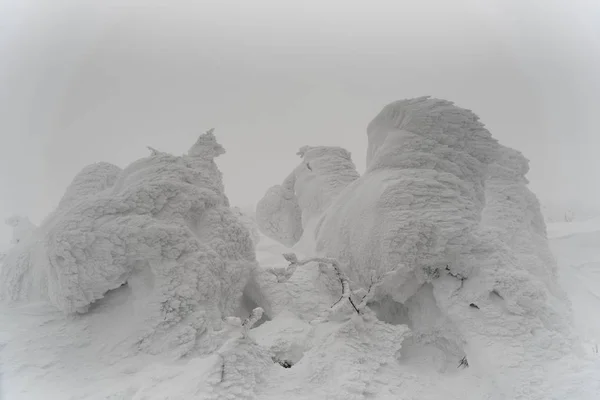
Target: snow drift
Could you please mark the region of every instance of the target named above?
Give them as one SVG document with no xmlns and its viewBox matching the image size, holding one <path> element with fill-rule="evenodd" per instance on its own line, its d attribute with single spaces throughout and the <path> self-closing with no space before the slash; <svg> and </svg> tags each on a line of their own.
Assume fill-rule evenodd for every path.
<svg viewBox="0 0 600 400">
<path fill-rule="evenodd" d="M 100 163 L 85 167 L 74 179 L 56 209 L 29 238 L 8 254 L 0 275 L 0 299 L 11 302 L 46 300 L 65 313 L 83 313 L 112 290 L 128 285 L 135 307 L 134 317 L 139 319 L 138 346 L 156 353 L 174 347 L 189 348 L 202 333 L 219 325 L 224 316 L 233 315 L 239 306 L 244 287 L 256 263 L 253 243 L 248 230 L 230 208 L 223 186 L 221 174 L 213 159 L 225 152 L 210 131 L 200 137 L 185 155 L 178 157 L 151 149 L 152 155 L 137 161 L 122 170 L 112 164 Z"/>
<path fill-rule="evenodd" d="M 279 213 L 268 213 L 259 206 L 256 214 L 263 233 L 289 246 L 298 243 L 300 233 L 314 237 L 314 253 L 339 259 L 355 286 L 368 288 L 374 279 L 384 279 L 372 303 L 380 318 L 389 322 L 408 324 L 414 336 L 403 351 L 411 353 L 410 347 L 441 353 L 434 367 L 442 371 L 465 357 L 470 366 L 493 376 L 492 386 L 503 380 L 514 380 L 513 389 L 497 389 L 498 396 L 537 398 L 543 378 L 534 366 L 561 358 L 573 350 L 573 340 L 569 325 L 570 311 L 566 298 L 558 287 L 554 262 L 549 251 L 538 201 L 526 186 L 527 161 L 521 154 L 498 143 L 473 113 L 444 100 L 422 97 L 390 103 L 368 126 L 367 170 L 359 178 L 340 175 L 334 190 L 327 184 L 321 184 L 323 175 L 332 183 L 337 178 L 326 173 L 330 168 L 307 170 L 303 163 L 293 172 L 279 203 L 294 206 L 278 208 Z M 298 184 L 298 172 L 312 176 L 313 187 Z M 277 231 L 264 228 L 277 219 Z M 309 227 L 306 216 L 317 222 Z M 274 204 L 272 190 L 266 197 Z"/>
</svg>

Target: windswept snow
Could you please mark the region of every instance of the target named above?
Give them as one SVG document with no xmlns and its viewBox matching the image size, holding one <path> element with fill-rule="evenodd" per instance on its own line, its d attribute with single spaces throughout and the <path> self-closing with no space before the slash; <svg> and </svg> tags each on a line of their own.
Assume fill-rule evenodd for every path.
<svg viewBox="0 0 600 400">
<path fill-rule="evenodd" d="M 589 316 L 600 313 L 597 242 L 600 224 L 550 226 L 552 257 L 537 197 L 527 188 L 528 160 L 519 152 L 499 144 L 473 113 L 444 100 L 423 97 L 390 103 L 368 126 L 367 170 L 360 176 L 348 152 L 340 147 L 304 146 L 298 153 L 302 161 L 280 185 L 272 186 L 257 204 L 256 214 L 230 206 L 215 158 L 225 152 L 211 131 L 201 136 L 185 156 L 174 156 L 149 147 L 152 154 L 122 169 L 107 163 L 92 164 L 75 177 L 55 211 L 37 228 L 23 218 L 9 221 L 15 229 L 14 245 L 0 267 L 0 396 L 2 400 L 51 398 L 74 399 L 301 399 L 596 400 L 600 391 L 600 328 Z M 339 272 L 326 263 L 297 261 L 314 259 L 339 262 Z M 292 248 L 297 257 L 282 257 Z"/>
<path fill-rule="evenodd" d="M 210 131 L 199 138 L 186 155 L 180 157 L 158 152 L 135 162 L 123 170 L 106 163 L 92 164 L 76 176 L 56 210 L 32 235 L 28 242 L 21 244 L 6 257 L 0 276 L 0 299 L 15 303 L 45 299 L 66 314 L 86 312 L 109 292 L 126 285 L 131 293 L 132 318 L 138 322 L 138 332 L 128 339 L 142 349 L 152 352 L 176 351 L 185 354 L 204 333 L 219 326 L 223 317 L 234 314 L 239 306 L 243 290 L 256 263 L 253 243 L 248 231 L 231 209 L 223 188 L 222 177 L 213 159 L 224 152 Z"/>
<path fill-rule="evenodd" d="M 519 153 L 496 142 L 474 114 L 447 101 L 424 97 L 390 103 L 368 126 L 367 170 L 360 178 L 343 182 L 347 185 L 336 192 L 328 206 L 320 209 L 321 217 L 313 229 L 302 219 L 303 234 L 315 237 L 317 254 L 340 259 L 354 283 L 366 289 L 374 279 L 386 279 L 374 299 L 381 319 L 393 321 L 399 312 L 416 335 L 412 340 L 414 346 L 442 352 L 444 358 L 454 358 L 456 365 L 465 356 L 471 368 L 489 375 L 492 389 L 501 398 L 521 399 L 543 398 L 547 387 L 538 365 L 566 361 L 578 348 L 570 322 L 571 314 L 569 302 L 558 285 L 556 268 L 547 244 L 545 227 L 537 199 L 526 187 L 527 160 Z M 319 203 L 316 189 L 295 185 L 286 198 L 297 199 L 298 213 L 318 220 L 315 210 L 305 206 L 310 198 Z M 287 217 L 295 223 L 283 228 L 284 232 L 297 231 L 298 218 Z M 434 322 L 421 315 L 432 312 L 437 315 Z M 329 193 L 329 186 L 323 185 L 322 192 Z M 435 369 L 444 368 L 436 362 Z M 321 171 L 311 171 L 319 177 Z"/>
</svg>

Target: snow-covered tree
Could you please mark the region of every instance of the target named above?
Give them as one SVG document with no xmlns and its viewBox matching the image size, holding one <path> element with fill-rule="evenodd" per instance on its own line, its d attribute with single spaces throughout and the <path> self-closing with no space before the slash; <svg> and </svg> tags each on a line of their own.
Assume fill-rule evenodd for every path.
<svg viewBox="0 0 600 400">
<path fill-rule="evenodd" d="M 44 222 L 36 232 L 35 237 L 17 251 L 9 254 L 0 273 L 0 299 L 14 303 L 43 298 L 66 313 L 85 313 L 89 306 L 112 290 L 126 284 L 132 291 L 131 299 L 140 320 L 139 346 L 154 353 L 173 347 L 192 346 L 198 336 L 212 325 L 218 326 L 225 315 L 233 315 L 239 304 L 243 289 L 256 265 L 254 247 L 249 231 L 230 207 L 224 191 L 221 173 L 213 159 L 224 152 L 211 131 L 201 136 L 186 155 L 178 156 L 157 152 L 133 163 L 123 170 L 106 163 L 92 164 L 76 176 L 56 210 Z"/>
<path fill-rule="evenodd" d="M 316 222 L 310 231 L 302 219 L 304 234 L 314 236 L 316 255 L 338 259 L 352 283 L 366 290 L 373 275 L 386 277 L 373 295 L 372 301 L 381 319 L 392 320 L 399 308 L 410 321 L 416 338 L 427 338 L 427 342 L 415 342 L 420 346 L 432 346 L 457 362 L 468 359 L 469 366 L 493 373 L 495 377 L 509 376 L 525 385 L 536 381 L 530 370 L 536 359 L 554 360 L 572 350 L 568 304 L 557 288 L 556 276 L 545 238 L 545 228 L 537 198 L 526 188 L 527 161 L 518 153 L 499 144 L 471 111 L 460 108 L 448 101 L 426 97 L 393 102 L 385 107 L 368 126 L 367 169 L 361 177 L 347 181 L 322 207 L 312 207 L 316 202 L 300 202 L 302 198 L 315 198 L 315 192 L 329 193 L 329 185 L 316 183 L 314 187 L 295 184 L 293 194 L 297 202 L 297 213 Z M 524 365 L 516 375 L 510 368 L 515 365 Z M 511 357 L 498 356 L 510 350 Z M 292 174 L 297 179 L 298 167 Z M 490 337 L 495 345 L 487 344 Z"/>
</svg>

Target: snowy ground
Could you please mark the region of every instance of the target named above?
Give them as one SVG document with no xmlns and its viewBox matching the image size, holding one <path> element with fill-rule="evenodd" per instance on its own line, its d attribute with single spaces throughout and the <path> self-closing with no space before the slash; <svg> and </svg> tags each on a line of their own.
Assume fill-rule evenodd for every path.
<svg viewBox="0 0 600 400">
<path fill-rule="evenodd" d="M 588 350 L 600 357 L 600 304 L 600 217 L 586 221 L 567 223 L 556 223 L 548 225 L 548 233 L 550 245 L 559 265 L 560 281 L 564 289 L 568 292 L 573 308 L 575 322 L 577 330 L 588 346 Z"/>
<path fill-rule="evenodd" d="M 17 308 L 3 308 L 0 313 L 0 341 L 2 369 L 0 399 L 5 400 L 48 399 L 218 399 L 222 398 L 293 399 L 361 399 L 378 398 L 401 399 L 470 399 L 503 398 L 500 392 L 495 396 L 490 396 L 494 383 L 468 369 L 451 366 L 442 371 L 432 359 L 440 356 L 430 349 L 413 346 L 407 341 L 397 362 L 391 338 L 402 336 L 402 331 L 385 332 L 380 341 L 355 341 L 361 334 L 354 325 L 332 322 L 320 325 L 317 329 L 291 315 L 282 314 L 276 321 L 268 321 L 254 329 L 251 334 L 259 344 L 233 339 L 225 349 L 207 356 L 171 361 L 162 356 L 132 355 L 119 351 L 124 330 L 130 329 L 130 308 L 117 306 L 125 303 L 128 287 L 112 292 L 83 317 L 65 319 L 62 314 L 43 304 L 32 304 Z M 551 247 L 559 263 L 560 281 L 572 301 L 576 327 L 585 344 L 586 362 L 559 370 L 547 365 L 545 370 L 549 379 L 547 399 L 590 400 L 600 398 L 598 379 L 600 368 L 600 269 L 600 219 L 585 222 L 550 224 L 548 228 Z M 286 249 L 263 237 L 257 248 L 257 257 L 262 267 L 282 265 L 281 255 Z M 284 368 L 270 360 L 264 348 L 279 349 L 279 356 L 296 364 L 291 368 Z M 239 392 L 224 389 L 218 385 L 225 375 L 231 377 L 232 385 L 239 385 Z"/>
</svg>

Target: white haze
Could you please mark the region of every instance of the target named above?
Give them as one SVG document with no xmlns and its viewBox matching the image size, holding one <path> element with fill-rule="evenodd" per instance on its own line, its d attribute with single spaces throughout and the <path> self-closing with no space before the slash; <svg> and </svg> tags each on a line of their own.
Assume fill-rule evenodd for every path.
<svg viewBox="0 0 600 400">
<path fill-rule="evenodd" d="M 26 214 L 37 224 L 55 205 L 75 174 L 88 163 L 107 160 L 120 166 L 147 154 L 146 145 L 177 154 L 183 153 L 199 134 L 212 127 L 228 153 L 218 160 L 232 204 L 254 204 L 271 184 L 281 181 L 299 161 L 294 154 L 303 145 L 339 145 L 351 151 L 360 172 L 365 166 L 366 125 L 389 101 L 423 95 L 446 98 L 477 113 L 497 139 L 522 151 L 531 161 L 531 186 L 544 202 L 594 209 L 600 202 L 600 163 L 597 156 L 600 140 L 595 119 L 600 88 L 600 6 L 592 1 L 471 0 L 383 1 L 156 1 L 54 1 L 2 0 L 0 15 L 0 189 L 0 215 Z M 10 229 L 1 227 L 0 244 L 8 241 Z"/>
</svg>

